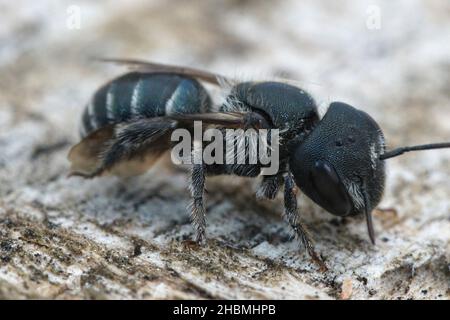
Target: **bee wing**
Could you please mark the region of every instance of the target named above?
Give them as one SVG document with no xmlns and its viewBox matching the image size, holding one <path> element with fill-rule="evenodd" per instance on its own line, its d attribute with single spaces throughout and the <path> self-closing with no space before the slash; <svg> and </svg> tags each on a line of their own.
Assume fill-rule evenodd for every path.
<svg viewBox="0 0 450 320">
<path fill-rule="evenodd" d="M 170 140 L 171 132 L 176 128 L 174 120 L 161 118 L 141 119 L 122 124 L 112 124 L 101 128 L 91 133 L 71 148 L 67 157 L 71 163 L 71 169 L 70 176 L 75 175 L 82 176 L 88 178 L 100 175 L 115 175 L 123 177 L 137 175 L 146 171 L 159 159 L 162 154 L 170 148 Z"/>
<path fill-rule="evenodd" d="M 70 149 L 68 158 L 71 163 L 71 175 L 77 175 L 85 177 L 91 177 L 110 174 L 121 176 L 130 176 L 143 173 L 153 165 L 165 151 L 169 150 L 172 146 L 171 137 L 173 131 L 180 128 L 187 129 L 192 129 L 195 121 L 200 121 L 208 125 L 213 125 L 225 128 L 246 129 L 250 127 L 257 128 L 271 128 L 266 120 L 260 115 L 254 112 L 218 112 L 216 113 L 178 114 L 168 116 L 152 118 L 136 119 L 127 123 L 112 124 L 103 127 L 91 133 Z"/>
<path fill-rule="evenodd" d="M 68 175 L 88 175 L 94 172 L 99 165 L 101 152 L 106 148 L 108 142 L 113 138 L 114 132 L 114 125 L 107 125 L 91 133 L 71 148 L 68 155 L 68 159 L 71 163 L 71 171 Z"/>
<path fill-rule="evenodd" d="M 224 83 L 230 83 L 234 81 L 224 76 L 206 71 L 188 67 L 170 65 L 139 60 L 131 59 L 100 58 L 98 58 L 99 61 L 108 62 L 128 66 L 135 71 L 153 73 L 170 73 L 188 76 L 216 85 L 220 86 Z"/>
<path fill-rule="evenodd" d="M 256 112 L 249 111 L 247 112 L 213 112 L 209 113 L 187 114 L 176 114 L 167 117 L 176 120 L 181 124 L 193 126 L 192 125 L 194 121 L 200 121 L 207 124 L 220 126 L 226 128 L 246 129 L 250 128 L 259 129 L 269 129 L 274 127 L 262 115 Z"/>
<path fill-rule="evenodd" d="M 200 121 L 203 123 L 215 125 L 219 125 L 224 127 L 228 127 L 232 128 L 237 127 L 243 127 L 245 124 L 245 113 L 231 112 L 226 113 L 224 112 L 213 112 L 209 113 L 183 114 L 176 114 L 167 117 L 173 119 L 179 122 L 181 126 L 192 126 L 194 121 Z"/>
</svg>

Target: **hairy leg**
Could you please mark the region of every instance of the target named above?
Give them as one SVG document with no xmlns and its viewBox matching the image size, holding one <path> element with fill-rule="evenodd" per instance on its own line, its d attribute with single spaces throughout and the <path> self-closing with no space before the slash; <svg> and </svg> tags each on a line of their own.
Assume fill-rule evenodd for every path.
<svg viewBox="0 0 450 320">
<path fill-rule="evenodd" d="M 191 193 L 192 201 L 190 207 L 191 219 L 194 226 L 196 230 L 196 240 L 199 244 L 203 244 L 205 240 L 206 225 L 205 210 L 203 201 L 203 197 L 205 188 L 205 166 L 202 164 L 194 164 L 192 170 L 190 183 L 189 188 Z"/>
<path fill-rule="evenodd" d="M 264 198 L 272 200 L 275 198 L 278 192 L 283 181 L 283 177 L 281 173 L 277 175 L 269 176 L 263 176 L 263 178 L 260 184 L 256 193 L 257 200 L 258 199 L 264 199 Z"/>
<path fill-rule="evenodd" d="M 318 264 L 321 270 L 324 271 L 328 269 L 322 260 L 317 254 L 314 249 L 313 242 L 311 237 L 308 231 L 304 225 L 300 220 L 295 189 L 295 184 L 291 173 L 286 173 L 284 179 L 285 184 L 284 189 L 284 205 L 285 209 L 284 213 L 284 217 L 288 222 L 293 229 L 297 238 L 303 243 L 309 254 L 314 262 Z"/>
</svg>

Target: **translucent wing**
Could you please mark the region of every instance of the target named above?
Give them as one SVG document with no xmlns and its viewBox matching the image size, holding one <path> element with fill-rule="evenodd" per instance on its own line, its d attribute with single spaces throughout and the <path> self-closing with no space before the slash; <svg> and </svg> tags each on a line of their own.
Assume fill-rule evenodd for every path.
<svg viewBox="0 0 450 320">
<path fill-rule="evenodd" d="M 220 126 L 226 128 L 238 128 L 245 129 L 249 128 L 260 129 L 267 129 L 272 127 L 268 120 L 263 117 L 260 113 L 250 111 L 248 112 L 213 112 L 209 113 L 187 114 L 180 114 L 168 116 L 168 118 L 176 120 L 185 125 L 192 125 L 194 121 L 200 121 L 206 124 Z"/>
<path fill-rule="evenodd" d="M 91 133 L 71 148 L 68 158 L 71 163 L 71 170 L 70 175 L 74 175 L 89 178 L 101 175 L 134 176 L 146 172 L 159 159 L 162 154 L 170 148 L 170 139 L 171 133 L 176 127 L 176 121 L 168 119 L 153 118 L 149 119 L 140 119 L 126 123 L 109 125 L 101 128 Z"/>
<path fill-rule="evenodd" d="M 121 65 L 125 65 L 136 71 L 142 72 L 157 73 L 170 73 L 188 76 L 213 84 L 221 86 L 224 83 L 230 83 L 234 81 L 224 76 L 206 71 L 188 67 L 170 65 L 157 63 L 131 59 L 98 58 L 97 60 L 105 62 L 109 62 Z"/>
<path fill-rule="evenodd" d="M 71 175 L 76 175 L 88 178 L 111 174 L 121 176 L 130 176 L 140 174 L 149 169 L 159 158 L 163 153 L 171 148 L 172 144 L 170 137 L 173 131 L 180 128 L 192 129 L 195 121 L 200 121 L 204 124 L 203 129 L 213 125 L 225 128 L 245 129 L 250 128 L 271 128 L 270 124 L 260 115 L 254 112 L 219 112 L 216 113 L 180 114 L 169 116 L 150 118 L 138 119 L 125 123 L 107 125 L 91 133 L 70 149 L 68 158 L 71 163 Z"/>
<path fill-rule="evenodd" d="M 69 175 L 89 175 L 93 173 L 99 165 L 101 152 L 105 149 L 107 144 L 112 138 L 114 134 L 114 125 L 107 125 L 91 133 L 71 148 L 68 155 L 68 159 L 71 164 L 71 171 Z"/>
</svg>

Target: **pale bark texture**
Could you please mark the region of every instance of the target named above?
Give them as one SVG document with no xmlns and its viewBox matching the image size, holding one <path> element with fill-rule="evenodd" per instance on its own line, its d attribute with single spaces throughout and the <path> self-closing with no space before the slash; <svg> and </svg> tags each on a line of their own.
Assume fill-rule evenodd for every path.
<svg viewBox="0 0 450 320">
<path fill-rule="evenodd" d="M 371 114 L 382 127 L 389 147 L 418 143 L 448 141 L 450 137 L 450 6 L 448 1 L 273 1 L 79 1 L 17 1 L 1 3 L 0 59 L 0 298 L 101 299 L 229 298 L 310 299 L 448 299 L 450 278 L 450 151 L 444 150 L 407 155 L 389 161 L 385 197 L 373 215 L 378 244 L 370 245 L 364 219 L 339 219 L 325 212 L 299 194 L 301 213 L 329 270 L 322 274 L 291 237 L 289 226 L 281 220 L 282 200 L 257 202 L 255 198 L 256 181 L 230 177 L 207 180 L 207 243 L 199 249 L 187 242 L 194 235 L 186 209 L 189 202 L 186 171 L 171 167 L 169 157 L 147 174 L 125 180 L 106 178 L 87 180 L 66 177 L 70 167 L 66 157 L 70 146 L 77 142 L 79 118 L 92 93 L 104 82 L 124 72 L 123 68 L 91 61 L 93 56 L 138 58 L 199 67 L 246 79 L 265 79 L 277 75 L 297 80 L 296 84 L 313 94 L 323 113 L 331 101 L 345 101 Z M 75 16 L 80 11 L 79 27 Z"/>
</svg>

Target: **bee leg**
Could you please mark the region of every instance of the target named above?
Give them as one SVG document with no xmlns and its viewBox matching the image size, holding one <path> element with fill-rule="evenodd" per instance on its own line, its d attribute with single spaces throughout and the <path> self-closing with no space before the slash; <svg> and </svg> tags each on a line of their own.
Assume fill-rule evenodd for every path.
<svg viewBox="0 0 450 320">
<path fill-rule="evenodd" d="M 174 121 L 161 121 L 157 122 L 152 119 L 141 119 L 129 123 L 120 128 L 116 133 L 116 136 L 106 148 L 101 155 L 101 162 L 98 168 L 93 173 L 89 174 L 89 177 L 93 177 L 101 174 L 105 171 L 110 169 L 121 161 L 143 153 L 144 152 L 151 152 L 155 157 L 159 157 L 160 155 L 166 148 L 165 144 L 167 139 L 163 139 L 168 132 L 174 127 Z"/>
<path fill-rule="evenodd" d="M 192 170 L 190 183 L 189 188 L 191 193 L 192 201 L 190 207 L 192 224 L 193 224 L 196 230 L 196 241 L 200 244 L 204 244 L 205 240 L 206 224 L 204 202 L 203 204 L 203 199 L 205 180 L 205 166 L 202 164 L 194 164 Z"/>
<path fill-rule="evenodd" d="M 312 260 L 319 266 L 321 271 L 326 271 L 327 269 L 325 264 L 315 251 L 312 238 L 304 224 L 300 220 L 295 189 L 295 184 L 291 173 L 287 173 L 284 178 L 285 185 L 284 188 L 284 217 L 288 222 L 293 229 L 297 238 L 299 238 L 307 250 Z"/>
<path fill-rule="evenodd" d="M 263 179 L 260 184 L 256 193 L 257 200 L 258 199 L 264 199 L 264 198 L 272 200 L 275 198 L 283 181 L 283 176 L 280 174 L 276 174 L 278 175 L 264 176 L 263 175 Z"/>
</svg>

